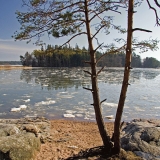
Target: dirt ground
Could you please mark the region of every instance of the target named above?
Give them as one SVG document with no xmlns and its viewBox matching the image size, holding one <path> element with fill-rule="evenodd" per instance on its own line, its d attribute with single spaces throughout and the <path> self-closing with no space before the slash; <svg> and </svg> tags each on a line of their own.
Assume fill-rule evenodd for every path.
<svg viewBox="0 0 160 160">
<path fill-rule="evenodd" d="M 96 147 L 102 145 L 102 141 L 100 137 L 96 123 L 92 122 L 79 122 L 75 121 L 59 120 L 52 120 L 51 123 L 51 133 L 52 137 L 51 142 L 48 142 L 44 144 L 42 144 L 41 149 L 37 156 L 36 160 L 54 160 L 71 159 L 76 159 L 74 158 L 70 158 L 75 155 L 76 155 L 81 152 L 79 151 L 85 150 L 87 153 L 87 149 Z M 109 134 L 112 135 L 113 131 L 113 124 L 112 122 L 110 123 L 106 123 L 107 129 Z M 91 156 L 90 160 L 97 160 L 102 158 L 92 157 Z M 137 158 L 134 160 L 138 160 Z M 127 159 L 131 159 L 130 158 L 127 158 Z M 135 158 L 131 158 L 132 159 L 134 159 Z M 82 159 L 85 160 L 87 159 Z"/>
</svg>

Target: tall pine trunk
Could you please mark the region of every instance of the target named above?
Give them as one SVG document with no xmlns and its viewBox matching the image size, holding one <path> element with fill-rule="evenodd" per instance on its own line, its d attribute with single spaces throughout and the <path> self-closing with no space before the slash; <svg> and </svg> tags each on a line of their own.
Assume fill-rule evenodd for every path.
<svg viewBox="0 0 160 160">
<path fill-rule="evenodd" d="M 89 17 L 88 12 L 88 0 L 85 0 L 85 11 L 86 25 L 87 35 L 89 47 L 90 61 L 91 71 L 91 75 L 92 89 L 91 89 L 93 100 L 93 104 L 95 112 L 95 115 L 99 131 L 104 145 L 107 153 L 111 153 L 110 152 L 112 148 L 112 144 L 110 138 L 108 134 L 103 120 L 101 108 L 101 104 L 99 96 L 99 92 L 97 80 L 97 75 L 96 58 L 95 51 L 93 47 L 93 41 L 91 36 L 90 25 Z"/>
<path fill-rule="evenodd" d="M 127 90 L 129 83 L 129 76 L 131 67 L 130 64 L 131 66 L 132 48 L 132 36 L 133 18 L 133 10 L 134 0 L 129 0 L 128 13 L 128 23 L 127 40 L 126 54 L 125 65 L 124 74 L 122 86 L 117 110 L 116 115 L 114 126 L 114 148 L 113 150 L 115 154 L 121 153 L 120 152 L 120 146 L 121 148 L 120 141 L 120 131 L 121 121 L 124 105 L 126 97 Z"/>
</svg>

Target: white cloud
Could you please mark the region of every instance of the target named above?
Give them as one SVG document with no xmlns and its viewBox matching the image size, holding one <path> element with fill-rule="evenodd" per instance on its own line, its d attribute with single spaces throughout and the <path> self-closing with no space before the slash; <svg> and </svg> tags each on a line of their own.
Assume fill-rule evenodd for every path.
<svg viewBox="0 0 160 160">
<path fill-rule="evenodd" d="M 0 42 L 14 42 L 14 40 L 12 39 L 0 39 Z"/>
<path fill-rule="evenodd" d="M 24 42 L 18 41 L 16 42 L 12 39 L 0 39 L 0 61 L 16 60 L 19 61 L 19 57 L 20 55 L 24 55 L 27 51 L 31 53 L 34 49 L 38 49 L 40 48 L 31 44 L 26 44 L 26 42 L 22 41 Z"/>
<path fill-rule="evenodd" d="M 10 53 L 14 53 L 13 54 L 18 52 L 19 53 L 23 54 L 23 52 L 29 51 L 33 51 L 33 48 L 21 46 L 21 45 L 6 44 L 0 44 L 0 53 L 6 52 Z"/>
</svg>

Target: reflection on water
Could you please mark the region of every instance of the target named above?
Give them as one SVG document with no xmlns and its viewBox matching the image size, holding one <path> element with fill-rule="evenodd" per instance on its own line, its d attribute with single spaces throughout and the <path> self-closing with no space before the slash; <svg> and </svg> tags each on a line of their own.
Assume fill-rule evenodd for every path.
<svg viewBox="0 0 160 160">
<path fill-rule="evenodd" d="M 54 90 L 61 89 L 65 89 L 74 87 L 76 88 L 88 85 L 90 85 L 90 77 L 86 76 L 88 75 L 83 72 L 83 70 L 88 70 L 89 72 L 89 68 L 61 68 L 63 69 L 55 68 L 54 70 L 51 68 L 45 68 L 43 69 L 38 69 L 40 70 L 35 69 L 29 70 L 22 70 L 20 77 L 21 80 L 25 80 L 28 83 L 32 81 L 34 79 L 36 84 L 40 84 L 42 87 L 42 89 L 44 85 L 48 90 L 56 89 Z M 116 68 L 107 68 L 109 69 L 104 69 L 104 70 L 100 75 L 98 81 L 101 82 L 112 84 L 120 84 L 122 83 L 123 75 L 123 68 L 118 69 Z M 160 70 L 150 69 L 151 70 L 143 69 L 135 69 L 131 71 L 130 79 L 130 83 L 139 82 L 137 81 L 143 78 L 146 79 L 153 79 L 160 74 Z"/>
<path fill-rule="evenodd" d="M 27 116 L 44 116 L 48 118 L 61 118 L 69 116 L 79 119 L 94 120 L 94 111 L 92 106 L 89 105 L 92 103 L 92 98 L 90 92 L 83 89 L 83 87 L 91 87 L 90 77 L 85 73 L 84 74 L 83 70 L 89 70 L 89 68 L 32 68 L 34 69 L 17 70 L 3 71 L 5 70 L 0 71 L 0 118 L 17 118 Z M 129 120 L 135 118 L 160 118 L 160 102 L 159 97 L 160 93 L 159 89 L 160 83 L 160 69 L 132 69 L 130 77 L 130 82 L 131 86 L 129 86 L 124 110 L 123 120 Z M 101 100 L 107 98 L 107 101 L 103 103 L 102 108 L 104 117 L 109 116 L 114 117 L 116 111 L 123 77 L 123 68 L 105 68 L 101 73 L 98 80 Z M 23 105 L 27 105 L 27 109 L 18 109 L 18 112 L 11 112 L 11 108 L 18 108 Z"/>
</svg>

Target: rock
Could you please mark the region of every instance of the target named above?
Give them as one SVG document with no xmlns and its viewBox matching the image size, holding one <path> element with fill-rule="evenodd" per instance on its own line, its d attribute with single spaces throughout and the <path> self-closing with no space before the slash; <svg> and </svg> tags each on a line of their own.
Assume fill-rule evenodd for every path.
<svg viewBox="0 0 160 160">
<path fill-rule="evenodd" d="M 11 159 L 9 160 L 32 160 L 36 155 L 36 154 L 40 149 L 40 139 L 36 137 L 35 136 L 33 133 L 27 133 L 25 134 L 18 134 L 10 136 L 6 136 L 0 137 L 0 157 L 8 157 Z M 3 158 L 0 158 L 1 159 Z"/>
<path fill-rule="evenodd" d="M 13 119 L 0 119 L 0 160 L 33 160 L 36 155 L 36 154 L 40 149 L 41 143 L 49 142 L 51 141 L 50 128 L 50 122 L 44 118 L 40 118 L 36 117 L 38 118 L 33 118 Z"/>
<path fill-rule="evenodd" d="M 34 133 L 37 137 L 38 135 L 39 130 L 40 131 L 37 127 L 36 125 L 28 124 L 23 126 L 23 130 L 26 130 L 28 132 Z"/>
<path fill-rule="evenodd" d="M 17 125 L 12 125 L 0 124 L 0 137 L 4 136 L 8 136 L 20 133 L 19 127 L 18 129 L 16 126 Z"/>
<path fill-rule="evenodd" d="M 160 160 L 160 128 L 158 124 L 160 124 L 160 120 L 151 120 L 137 119 L 139 120 L 134 120 L 129 123 L 126 124 L 122 131 L 121 144 L 122 148 L 128 151 L 132 151 L 137 155 L 144 158 L 144 159 L 149 160 L 153 159 L 158 160 L 158 159 Z"/>
</svg>

